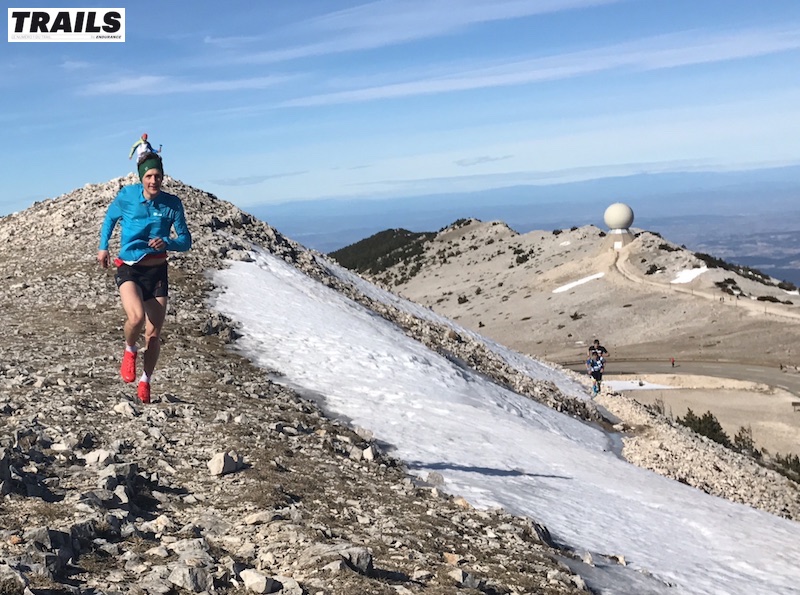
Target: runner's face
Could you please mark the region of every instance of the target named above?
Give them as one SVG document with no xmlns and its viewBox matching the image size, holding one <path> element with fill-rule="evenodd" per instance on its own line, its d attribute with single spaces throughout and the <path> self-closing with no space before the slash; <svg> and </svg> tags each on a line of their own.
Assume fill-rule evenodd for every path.
<svg viewBox="0 0 800 595">
<path fill-rule="evenodd" d="M 151 169 L 147 171 L 142 179 L 142 185 L 143 183 L 145 197 L 151 199 L 156 197 L 160 191 L 163 179 L 163 174 L 157 169 Z"/>
</svg>

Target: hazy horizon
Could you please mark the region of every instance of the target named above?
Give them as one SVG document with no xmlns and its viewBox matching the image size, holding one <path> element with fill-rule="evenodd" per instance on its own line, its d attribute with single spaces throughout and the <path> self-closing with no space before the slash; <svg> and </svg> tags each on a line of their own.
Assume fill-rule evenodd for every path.
<svg viewBox="0 0 800 595">
<path fill-rule="evenodd" d="M 779 279 L 800 285 L 800 166 L 733 173 L 644 174 L 546 186 L 522 186 L 469 193 L 450 193 L 430 196 L 377 200 L 336 200 L 254 206 L 248 211 L 271 224 L 284 234 L 310 248 L 327 253 L 357 242 L 385 229 L 402 228 L 415 232 L 437 231 L 459 219 L 473 217 L 484 221 L 501 220 L 520 234 L 535 230 L 550 230 L 593 224 L 605 230 L 603 215 L 606 207 L 613 202 L 626 202 L 635 212 L 634 227 L 660 233 L 665 239 L 697 252 L 705 252 L 735 263 L 756 268 Z"/>
</svg>

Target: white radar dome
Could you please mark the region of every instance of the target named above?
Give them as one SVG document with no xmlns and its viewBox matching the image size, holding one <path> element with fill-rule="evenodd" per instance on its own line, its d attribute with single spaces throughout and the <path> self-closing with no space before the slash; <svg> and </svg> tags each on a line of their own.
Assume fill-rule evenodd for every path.
<svg viewBox="0 0 800 595">
<path fill-rule="evenodd" d="M 605 210 L 604 217 L 604 223 L 611 229 L 628 229 L 633 224 L 634 218 L 633 210 L 627 205 L 623 203 L 613 203 Z"/>
</svg>

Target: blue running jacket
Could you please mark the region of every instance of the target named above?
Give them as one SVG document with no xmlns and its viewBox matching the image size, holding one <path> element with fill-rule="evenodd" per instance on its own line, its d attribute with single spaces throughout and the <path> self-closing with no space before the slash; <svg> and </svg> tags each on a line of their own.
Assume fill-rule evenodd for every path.
<svg viewBox="0 0 800 595">
<path fill-rule="evenodd" d="M 173 251 L 186 251 L 190 249 L 192 241 L 186 222 L 183 205 L 178 197 L 162 191 L 154 199 L 149 200 L 144 197 L 142 184 L 134 184 L 122 188 L 108 208 L 101 228 L 99 250 L 108 250 L 109 241 L 113 231 L 121 218 L 122 224 L 119 258 L 128 264 L 133 264 L 150 254 L 155 254 L 159 252 L 148 246 L 148 240 L 158 237 L 165 241 L 166 249 L 160 252 Z M 170 232 L 173 227 L 178 237 L 170 238 Z"/>
</svg>

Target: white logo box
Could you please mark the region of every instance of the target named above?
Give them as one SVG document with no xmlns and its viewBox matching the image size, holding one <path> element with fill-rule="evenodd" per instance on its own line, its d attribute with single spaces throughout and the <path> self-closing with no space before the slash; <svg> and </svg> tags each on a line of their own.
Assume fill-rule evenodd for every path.
<svg viewBox="0 0 800 595">
<path fill-rule="evenodd" d="M 26 8 L 8 8 L 8 42 L 125 42 L 125 8 Z"/>
</svg>

